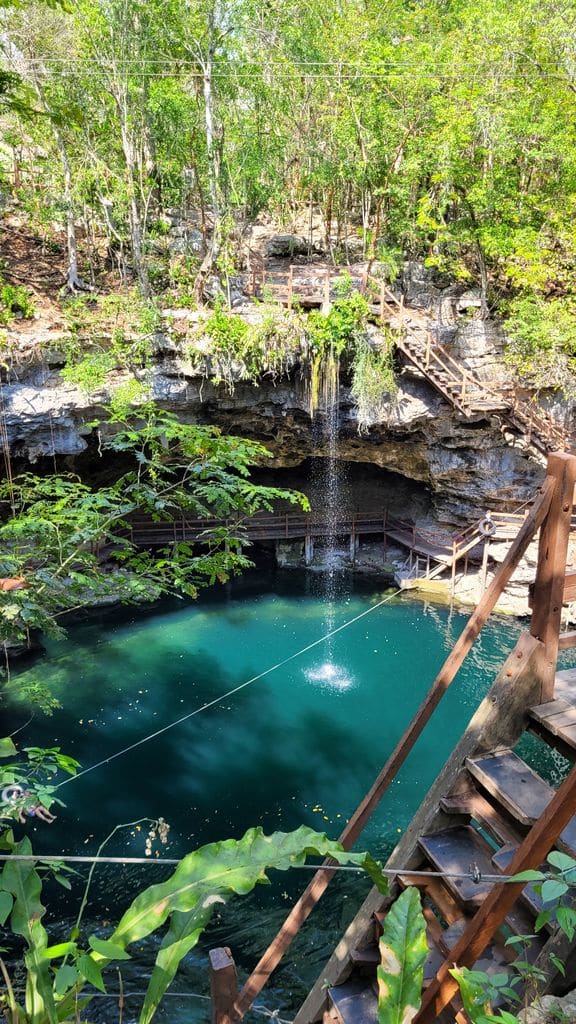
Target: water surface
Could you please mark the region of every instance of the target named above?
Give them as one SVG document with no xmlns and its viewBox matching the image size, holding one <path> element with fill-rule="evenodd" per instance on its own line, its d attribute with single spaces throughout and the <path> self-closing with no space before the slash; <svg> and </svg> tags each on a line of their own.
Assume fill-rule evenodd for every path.
<svg viewBox="0 0 576 1024">
<path fill-rule="evenodd" d="M 261 824 L 266 831 L 294 829 L 303 822 L 336 838 L 413 714 L 464 625 L 467 616 L 396 597 L 325 642 L 208 709 L 65 786 L 60 794 L 66 803 L 53 827 L 31 825 L 34 847 L 44 852 L 93 852 L 116 824 L 162 815 L 171 825 L 169 845 L 161 853 L 175 857 L 212 840 L 241 836 L 247 827 Z M 319 576 L 260 572 L 193 604 L 157 608 L 151 615 L 127 610 L 93 618 L 72 628 L 66 641 L 50 643 L 45 659 L 14 676 L 10 718 L 15 728 L 25 716 L 16 699 L 17 684 L 40 678 L 63 703 L 50 719 L 39 714 L 20 738 L 22 743 L 56 745 L 88 767 L 224 694 L 317 640 L 329 628 L 334 628 L 370 609 L 384 596 L 374 585 L 334 586 L 328 608 Z M 455 743 L 521 628 L 515 621 L 493 621 L 488 625 L 449 693 L 358 844 L 381 857 L 390 851 Z M 206 992 L 205 954 L 210 945 L 230 944 L 242 968 L 251 968 L 309 875 L 293 871 L 290 876 L 277 873 L 273 885 L 227 907 L 201 945 L 190 956 L 177 986 L 188 991 Z M 268 1006 L 294 1009 L 364 892 L 367 885 L 349 876 L 340 876 L 264 1000 Z M 168 870 L 158 865 L 136 868 L 98 868 L 87 923 L 115 919 L 142 885 L 161 880 Z M 170 999 L 158 1020 L 209 1020 L 207 1005 L 198 1001 Z M 107 848 L 109 853 L 143 855 L 145 832 L 133 828 L 117 834 Z M 56 926 L 63 931 L 73 912 L 73 895 L 51 900 Z M 126 970 L 137 988 L 151 955 L 150 942 Z"/>
</svg>

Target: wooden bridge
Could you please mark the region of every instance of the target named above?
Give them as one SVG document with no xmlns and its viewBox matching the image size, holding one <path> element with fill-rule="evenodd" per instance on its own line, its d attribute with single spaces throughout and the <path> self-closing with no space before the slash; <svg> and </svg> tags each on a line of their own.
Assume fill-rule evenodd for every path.
<svg viewBox="0 0 576 1024">
<path fill-rule="evenodd" d="M 534 923 L 543 906 L 542 895 L 529 883 L 495 884 L 491 876 L 539 868 L 552 848 L 576 856 L 576 670 L 557 671 L 557 651 L 576 647 L 576 632 L 561 633 L 562 604 L 576 595 L 576 573 L 565 573 L 576 480 L 576 457 L 557 453 L 549 458 L 547 475 L 506 556 L 423 701 L 339 838 L 346 850 L 354 846 L 457 673 L 535 535 L 539 532 L 538 565 L 532 591 L 532 621 L 519 639 L 386 865 L 397 874 L 389 897 L 374 890 L 368 895 L 296 1016 L 293 1024 L 373 1024 L 378 1018 L 376 968 L 379 960 L 378 939 L 391 902 L 409 884 L 420 888 L 427 927 L 428 958 L 425 965 L 423 1002 L 413 1024 L 467 1022 L 450 969 L 455 964 L 496 972 L 505 969 L 516 955 L 507 941 L 510 936 L 525 935 L 522 958 L 542 972 L 547 990 L 575 985 L 574 941 L 565 937 L 553 918 L 537 931 Z M 243 1019 L 334 876 L 329 862 L 321 866 L 239 992 L 229 950 L 212 951 L 213 1024 L 232 1024 Z M 527 730 L 569 759 L 573 766 L 557 791 L 512 749 Z M 566 964 L 566 980 L 557 971 L 558 958 Z"/>
<path fill-rule="evenodd" d="M 397 519 L 384 508 L 379 516 L 373 510 L 342 515 L 329 521 L 316 513 L 289 512 L 281 513 L 260 512 L 250 518 L 182 518 L 169 521 L 131 519 L 126 535 L 136 546 L 151 547 L 168 545 L 183 541 L 201 543 L 209 540 L 211 530 L 225 528 L 247 543 L 265 540 L 284 541 L 304 540 L 306 564 L 312 560 L 315 540 L 329 537 L 349 539 L 351 562 L 355 560 L 359 537 L 382 538 L 384 563 L 389 543 L 406 549 L 409 554 L 408 566 L 401 576 L 407 586 L 414 587 L 420 578 L 433 579 L 451 567 L 453 580 L 457 564 L 472 555 L 487 540 L 482 525 L 486 517 L 480 519 L 465 530 L 449 536 L 444 532 L 424 529 L 407 520 Z M 527 512 L 523 513 L 490 513 L 491 539 L 511 540 Z"/>
<path fill-rule="evenodd" d="M 385 282 L 371 277 L 368 273 L 315 264 L 285 266 L 278 264 L 269 266 L 262 258 L 252 255 L 248 289 L 254 296 L 265 297 L 268 292 L 274 300 L 290 308 L 297 304 L 305 309 L 318 308 L 328 309 L 338 296 L 338 284 L 346 274 L 353 286 L 367 298 L 372 317 L 390 326 L 395 333 L 396 347 L 407 362 L 417 369 L 460 415 L 467 418 L 493 414 L 506 426 L 543 454 L 556 450 L 571 450 L 576 448 L 576 439 L 535 402 L 525 400 L 511 382 L 492 383 L 484 381 L 470 373 L 450 352 L 435 339 L 428 325 L 428 318 L 414 310 L 407 311 L 403 302 L 388 287 Z"/>
</svg>

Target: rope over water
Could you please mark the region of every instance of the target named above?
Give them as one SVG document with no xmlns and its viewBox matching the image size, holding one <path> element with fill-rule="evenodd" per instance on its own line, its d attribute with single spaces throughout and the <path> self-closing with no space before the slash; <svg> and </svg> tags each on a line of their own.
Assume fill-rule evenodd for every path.
<svg viewBox="0 0 576 1024">
<path fill-rule="evenodd" d="M 109 763 L 119 757 L 161 735 L 206 710 L 217 705 L 245 688 L 275 671 L 309 651 L 378 609 L 400 594 L 402 589 L 398 589 L 375 604 L 301 649 L 244 682 L 161 728 L 79 772 L 75 776 L 65 779 L 57 786 L 56 790 Z"/>
</svg>

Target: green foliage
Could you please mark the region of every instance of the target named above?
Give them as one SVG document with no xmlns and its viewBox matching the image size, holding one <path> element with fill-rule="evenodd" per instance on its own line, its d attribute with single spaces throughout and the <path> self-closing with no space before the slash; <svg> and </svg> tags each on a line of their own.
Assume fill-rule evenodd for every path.
<svg viewBox="0 0 576 1024">
<path fill-rule="evenodd" d="M 393 358 L 394 346 L 393 338 L 385 334 L 382 348 L 374 350 L 365 338 L 360 338 L 357 342 L 352 364 L 352 372 L 351 395 L 355 403 L 359 432 L 367 430 L 381 415 L 386 404 L 396 394 L 398 387 L 395 375 Z"/>
<path fill-rule="evenodd" d="M 62 371 L 63 378 L 69 383 L 88 393 L 98 390 L 105 384 L 107 374 L 115 369 L 139 369 L 147 366 L 153 351 L 153 339 L 160 326 L 159 313 L 154 303 L 141 297 L 137 291 L 133 290 L 125 294 L 113 293 L 97 301 L 88 296 L 76 296 L 65 303 L 64 312 L 69 334 L 63 343 L 67 361 Z"/>
<path fill-rule="evenodd" d="M 346 853 L 339 844 L 304 826 L 293 832 L 265 835 L 261 828 L 249 829 L 242 839 L 212 843 L 186 855 L 166 881 L 149 887 L 137 896 L 107 939 L 91 935 L 86 949 L 80 942 L 77 927 L 69 940 L 50 947 L 47 932 L 42 923 L 45 909 L 41 902 L 42 880 L 35 862 L 8 861 L 0 874 L 0 906 L 9 919 L 11 931 L 23 937 L 26 944 L 25 963 L 27 974 L 25 1005 L 20 1004 L 11 987 L 4 999 L 15 1020 L 22 1024 L 56 1024 L 69 1019 L 90 1002 L 90 994 L 82 995 L 86 982 L 102 991 L 106 990 L 105 971 L 114 963 L 130 958 L 129 947 L 168 924 L 158 952 L 138 1024 L 150 1024 L 182 959 L 196 944 L 218 905 L 226 903 L 235 895 L 246 895 L 258 884 L 268 883 L 268 869 L 284 870 L 305 863 L 309 857 L 331 857 L 339 864 L 352 864 L 364 868 L 383 893 L 387 893 L 387 883 L 378 865 L 367 853 Z M 31 846 L 27 838 L 16 844 L 11 833 L 5 833 L 2 845 L 16 853 L 31 854 Z"/>
<path fill-rule="evenodd" d="M 369 309 L 368 303 L 359 292 L 355 291 L 336 299 L 328 312 L 314 311 L 309 314 L 306 323 L 306 333 L 313 357 L 324 357 L 329 353 L 338 359 L 348 346 L 352 346 L 361 337 L 366 321 Z"/>
<path fill-rule="evenodd" d="M 406 1024 L 413 1019 L 420 1007 L 424 965 L 428 952 L 426 936 L 426 924 L 421 908 L 420 895 L 416 887 L 408 887 L 396 900 L 385 917 L 382 936 L 380 940 L 380 964 L 377 970 L 379 1002 L 378 1019 L 380 1024 Z"/>
<path fill-rule="evenodd" d="M 506 351 L 506 361 L 528 385 L 537 389 L 554 388 L 572 397 L 576 396 L 576 294 L 549 300 L 530 295 L 518 297 L 509 303 L 506 327 L 510 339 Z"/>
<path fill-rule="evenodd" d="M 275 381 L 287 373 L 291 362 L 298 350 L 299 340 L 299 323 L 286 312 L 264 311 L 259 323 L 250 324 L 237 315 L 225 312 L 222 304 L 218 304 L 209 318 L 198 328 L 196 341 L 188 345 L 188 355 L 198 369 L 203 371 L 216 383 L 224 383 L 232 392 L 236 381 L 249 379 L 255 384 L 266 375 Z M 210 344 L 208 353 L 198 348 L 197 341 L 208 336 Z"/>
<path fill-rule="evenodd" d="M 10 284 L 5 282 L 0 278 L 0 326 L 7 326 L 12 323 L 16 316 L 18 316 L 23 319 L 33 319 L 36 311 L 31 294 L 28 289 L 23 286 Z"/>
<path fill-rule="evenodd" d="M 256 485 L 249 479 L 250 466 L 268 457 L 267 449 L 254 442 L 223 436 L 217 428 L 184 424 L 151 403 L 140 404 L 136 422 L 130 406 L 135 396 L 131 388 L 118 398 L 109 416 L 115 432 L 101 440 L 101 450 L 120 454 L 133 466 L 111 485 L 94 490 L 71 475 L 37 477 L 29 473 L 0 484 L 0 499 L 14 514 L 0 525 L 0 574 L 25 581 L 21 589 L 0 592 L 1 640 L 26 641 L 32 629 L 60 634 L 59 618 L 70 610 L 94 604 L 99 597 L 114 595 L 120 602 L 146 601 L 165 592 L 195 597 L 200 586 L 224 581 L 250 564 L 245 554 L 245 522 L 260 509 L 270 510 L 278 498 L 308 507 L 306 499 L 293 491 Z M 131 541 L 129 517 L 136 512 L 141 519 L 170 524 L 183 516 L 194 519 L 227 519 L 236 524 L 225 527 L 208 526 L 198 542 L 176 542 L 163 549 L 140 548 Z M 113 549 L 113 567 L 103 568 L 98 555 L 99 546 Z"/>
<path fill-rule="evenodd" d="M 505 944 L 520 947 L 520 956 L 510 964 L 510 972 L 489 975 L 484 972 L 457 967 L 450 972 L 458 983 L 465 1009 L 473 1024 L 517 1024 L 518 1018 L 506 1011 L 492 1012 L 492 1004 L 503 997 L 510 1002 L 519 1002 L 518 990 L 522 984 L 524 991 L 524 999 L 529 1001 L 537 997 L 538 991 L 546 980 L 546 974 L 526 958 L 526 948 L 534 936 L 520 936 L 510 936 Z M 531 883 L 545 906 L 536 919 L 535 930 L 539 931 L 550 922 L 554 922 L 571 943 L 576 933 L 576 911 L 569 905 L 565 905 L 565 898 L 576 886 L 576 859 L 562 852 L 554 850 L 548 856 L 549 871 L 527 870 L 513 876 L 509 881 Z M 555 953 L 550 953 L 551 965 L 564 976 L 565 972 L 564 964 Z"/>
</svg>

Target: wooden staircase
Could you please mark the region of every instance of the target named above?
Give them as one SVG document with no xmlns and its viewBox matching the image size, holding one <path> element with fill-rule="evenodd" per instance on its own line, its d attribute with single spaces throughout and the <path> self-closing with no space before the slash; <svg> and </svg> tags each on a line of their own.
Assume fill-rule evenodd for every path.
<svg viewBox="0 0 576 1024">
<path fill-rule="evenodd" d="M 366 286 L 378 287 L 380 296 L 380 315 L 396 332 L 396 346 L 408 362 L 423 374 L 432 386 L 463 416 L 467 418 L 489 413 L 498 414 L 507 426 L 526 440 L 526 442 L 545 454 L 553 450 L 572 450 L 575 439 L 565 430 L 541 407 L 521 399 L 512 385 L 488 383 L 476 377 L 461 365 L 444 347 L 434 340 L 426 319 L 412 310 L 409 314 L 402 303 L 384 284 L 368 277 Z"/>
<path fill-rule="evenodd" d="M 394 856 L 420 872 L 443 872 L 444 878 L 400 875 L 394 888 L 394 896 L 408 884 L 420 888 L 426 920 L 429 952 L 424 974 L 424 985 L 428 986 L 445 960 L 451 962 L 451 950 L 464 933 L 492 888 L 491 875 L 506 874 L 514 853 L 554 796 L 554 789 L 508 746 L 488 751 L 473 750 L 479 745 L 472 737 L 486 708 L 486 701 L 462 739 L 462 750 L 472 748 L 472 755 L 465 757 L 461 768 L 443 779 L 444 796 L 435 791 L 418 814 L 427 816 L 425 831 L 417 834 Z M 353 942 L 344 958 L 340 947 L 338 975 L 326 990 L 326 1006 L 321 1015 L 325 1024 L 369 1024 L 376 1020 L 378 939 L 389 901 L 372 896 L 360 915 L 362 926 L 355 921 Z M 569 945 L 551 924 L 535 935 L 535 919 L 546 906 L 532 884 L 527 884 L 514 908 L 506 915 L 490 943 L 474 967 L 490 974 L 510 970 L 510 962 L 519 955 L 505 941 L 511 936 L 528 936 L 519 957 L 542 969 L 551 980 L 557 975 L 549 960 L 549 952 L 562 956 L 569 952 Z M 576 672 L 572 672 L 569 691 L 564 687 L 561 710 L 550 708 L 556 701 L 530 707 L 526 727 L 537 721 L 539 736 L 553 747 L 566 749 L 566 738 L 561 736 L 562 728 L 573 729 L 576 722 Z M 576 817 L 558 836 L 556 848 L 576 858 Z M 308 1024 L 319 1017 L 310 1011 L 318 994 L 314 991 L 297 1015 L 295 1024 Z M 452 1021 L 462 1008 L 456 996 L 442 1019 Z M 576 983 L 576 964 L 568 960 L 565 987 Z M 569 732 L 573 762 L 576 758 L 576 738 Z M 551 730 L 541 724 L 554 718 L 558 719 Z M 330 976 L 330 964 L 322 977 Z M 494 691 L 485 700 L 494 701 Z M 561 726 L 559 715 L 568 724 Z"/>
<path fill-rule="evenodd" d="M 352 286 L 366 296 L 369 306 L 369 317 L 388 324 L 395 333 L 396 347 L 407 362 L 420 372 L 460 415 L 469 418 L 492 414 L 499 417 L 503 426 L 544 455 L 553 450 L 571 451 L 576 447 L 573 435 L 564 429 L 538 404 L 522 399 L 512 383 L 489 383 L 474 376 L 440 344 L 433 337 L 427 317 L 415 310 L 408 310 L 383 281 L 373 278 L 366 270 L 361 273 L 349 267 L 346 271 Z M 290 308 L 296 303 L 303 309 L 322 308 L 327 310 L 338 295 L 334 282 L 342 278 L 343 268 L 334 268 L 327 264 L 287 265 L 282 261 L 267 261 L 257 254 L 251 253 L 248 291 L 252 296 L 262 298 L 267 288 L 274 300 Z"/>
</svg>

